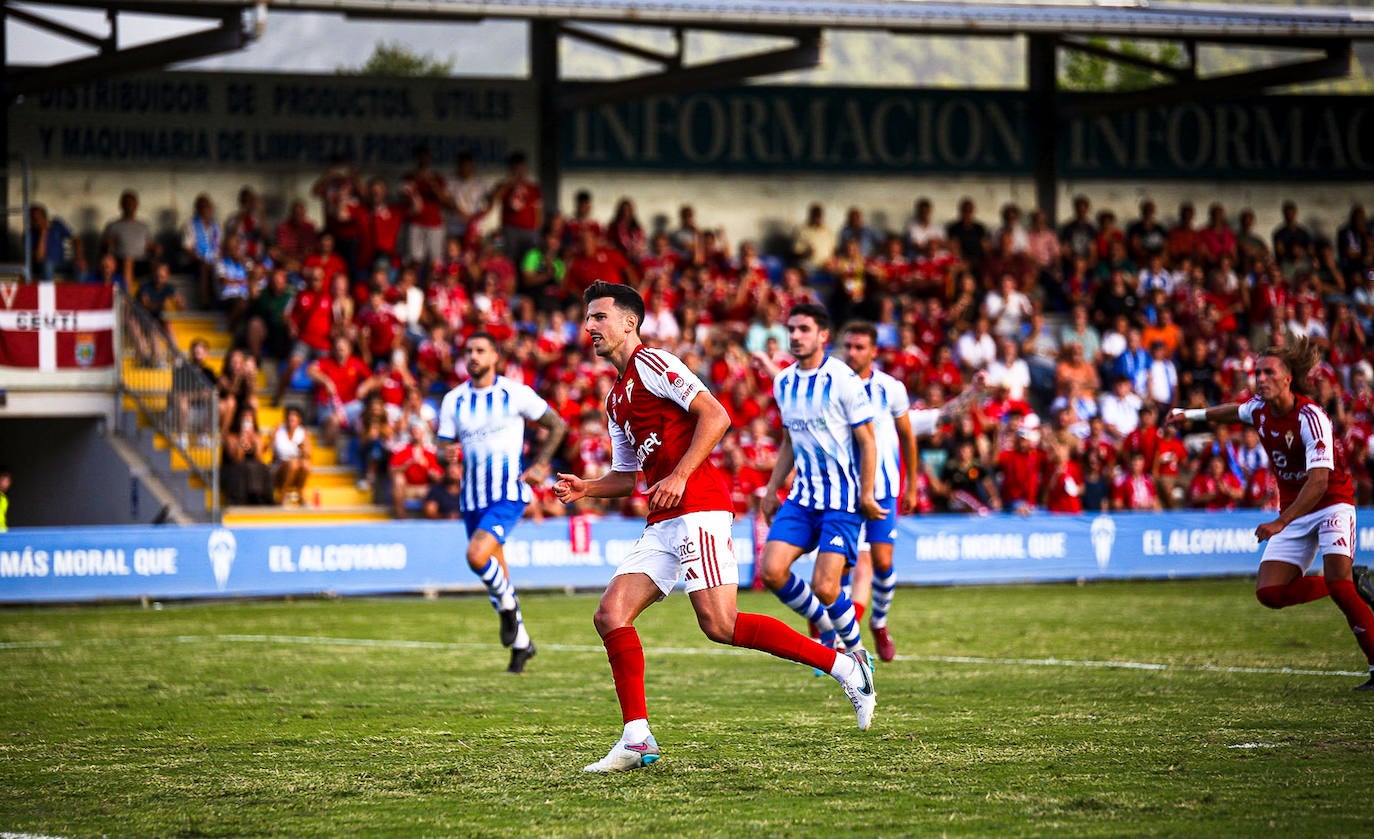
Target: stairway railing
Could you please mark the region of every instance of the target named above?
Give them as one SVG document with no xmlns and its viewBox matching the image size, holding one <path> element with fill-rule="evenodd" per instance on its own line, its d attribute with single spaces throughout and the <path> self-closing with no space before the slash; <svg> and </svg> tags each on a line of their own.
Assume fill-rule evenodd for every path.
<svg viewBox="0 0 1374 839">
<path fill-rule="evenodd" d="M 120 394 L 131 399 L 146 422 L 168 440 L 171 448 L 210 492 L 209 519 L 215 524 L 221 520 L 221 507 L 219 475 L 221 450 L 219 404 L 216 384 L 205 377 L 179 349 L 165 326 L 127 295 L 121 294 L 118 308 L 123 326 L 124 357 L 120 377 Z"/>
</svg>

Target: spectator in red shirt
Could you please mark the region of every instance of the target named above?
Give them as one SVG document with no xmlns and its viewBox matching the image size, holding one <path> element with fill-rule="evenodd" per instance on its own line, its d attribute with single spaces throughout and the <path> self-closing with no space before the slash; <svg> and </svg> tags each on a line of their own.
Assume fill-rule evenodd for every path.
<svg viewBox="0 0 1374 839">
<path fill-rule="evenodd" d="M 1153 472 L 1156 463 L 1161 437 L 1155 408 L 1147 405 L 1141 407 L 1138 412 L 1138 426 L 1124 437 L 1123 448 L 1127 455 L 1140 452 L 1145 456 L 1147 470 Z"/>
<path fill-rule="evenodd" d="M 368 201 L 360 211 L 359 224 L 361 228 L 356 267 L 362 270 L 370 270 L 382 264 L 391 272 L 400 265 L 399 242 L 400 232 L 407 214 L 415 209 L 416 202 L 405 203 L 389 201 L 387 183 L 382 178 L 374 178 L 368 184 Z"/>
<path fill-rule="evenodd" d="M 445 208 L 454 206 L 445 178 L 432 167 L 432 153 L 428 147 L 421 145 L 414 149 L 415 168 L 403 175 L 402 192 L 411 199 L 412 205 L 407 219 L 408 225 L 406 258 L 416 265 L 431 265 L 443 256 L 446 236 L 443 214 Z"/>
<path fill-rule="evenodd" d="M 333 235 L 326 233 L 318 237 L 316 247 L 304 259 L 302 266 L 303 272 L 316 267 L 322 269 L 326 286 L 332 286 L 336 277 L 342 274 L 347 278 L 351 278 L 348 264 L 335 249 L 336 242 Z"/>
<path fill-rule="evenodd" d="M 301 200 L 293 200 L 290 205 L 288 215 L 276 228 L 274 261 L 285 266 L 292 271 L 298 270 L 305 260 L 315 249 L 318 243 L 318 230 L 308 217 L 306 203 Z"/>
<path fill-rule="evenodd" d="M 525 253 L 539 245 L 541 228 L 544 221 L 544 212 L 542 192 L 538 184 L 530 179 L 528 163 L 525 153 L 516 151 L 507 158 L 508 176 L 493 189 L 491 204 L 500 207 L 500 220 L 505 251 L 512 261 L 519 261 Z"/>
<path fill-rule="evenodd" d="M 595 238 L 601 238 L 604 232 L 600 223 L 593 216 L 591 192 L 584 189 L 577 192 L 574 197 L 574 208 L 572 217 L 566 220 L 563 231 L 563 246 L 566 250 L 573 251 L 582 246 L 585 233 L 590 232 Z M 520 260 L 524 257 L 524 252 L 511 254 L 513 259 Z"/>
<path fill-rule="evenodd" d="M 569 265 L 566 276 L 566 288 L 570 299 L 579 298 L 583 291 L 597 281 L 619 284 L 633 284 L 638 280 L 635 271 L 622 254 L 615 250 L 604 246 L 600 239 L 590 231 L 583 232 L 581 253 Z"/>
<path fill-rule="evenodd" d="M 1162 509 L 1154 482 L 1146 470 L 1144 454 L 1137 452 L 1129 457 L 1129 471 L 1118 480 L 1112 491 L 1112 509 L 1117 511 L 1140 510 L 1149 510 L 1158 511 Z"/>
<path fill-rule="evenodd" d="M 1182 258 L 1195 259 L 1198 255 L 1199 248 L 1196 229 L 1194 231 L 1195 210 L 1191 202 L 1182 202 L 1179 207 L 1179 220 L 1169 231 L 1166 240 L 1166 249 L 1171 263 L 1177 265 Z"/>
<path fill-rule="evenodd" d="M 1082 497 L 1084 481 L 1080 465 L 1071 457 L 1067 446 L 1057 443 L 1051 443 L 1048 447 L 1048 456 L 1044 492 L 1044 508 L 1052 513 L 1077 514 L 1083 511 Z"/>
<path fill-rule="evenodd" d="M 333 341 L 333 353 L 308 367 L 308 375 L 317 384 L 316 392 L 322 443 L 327 446 L 334 445 L 340 429 L 353 427 L 362 412 L 364 397 L 380 384 L 365 363 L 353 353 L 352 341 L 340 336 Z"/>
<path fill-rule="evenodd" d="M 1212 511 L 1223 511 L 1235 509 L 1237 503 L 1244 495 L 1244 488 L 1236 477 L 1227 467 L 1225 459 L 1219 456 L 1214 456 L 1209 459 L 1205 468 L 1194 477 L 1189 486 L 1188 495 L 1191 508 Z"/>
<path fill-rule="evenodd" d="M 373 288 L 370 293 L 368 303 L 356 316 L 362 359 L 369 365 L 389 357 L 393 349 L 400 345 L 402 336 L 402 325 L 390 305 L 386 303 L 384 290 L 380 288 Z"/>
<path fill-rule="evenodd" d="M 437 458 L 437 453 L 431 439 L 428 427 L 422 422 L 412 422 L 409 427 L 410 441 L 393 452 L 389 463 L 392 485 L 392 499 L 395 518 L 406 518 L 406 502 L 423 501 L 429 492 L 431 485 L 440 481 L 444 474 Z"/>
<path fill-rule="evenodd" d="M 1000 477 L 999 492 L 1004 510 L 1026 516 L 1034 511 L 1038 503 L 1044 459 L 1042 452 L 1033 446 L 1032 440 L 1037 431 L 1027 427 L 1020 427 L 1015 433 L 1011 448 L 1003 451 L 997 456 L 996 465 Z"/>
<path fill-rule="evenodd" d="M 325 231 L 334 237 L 337 252 L 351 273 L 356 267 L 358 251 L 363 231 L 360 221 L 363 208 L 361 200 L 363 186 L 357 170 L 345 155 L 338 155 L 333 160 L 329 169 L 316 181 L 311 190 L 312 194 L 321 199 L 321 207 Z"/>
<path fill-rule="evenodd" d="M 273 404 L 279 404 L 282 396 L 297 371 L 330 350 L 333 327 L 333 311 L 330 291 L 324 280 L 323 271 L 317 268 L 304 273 L 308 286 L 297 294 L 289 305 L 286 314 L 286 324 L 293 343 L 286 369 L 279 375 Z"/>
<path fill-rule="evenodd" d="M 1237 241 L 1234 233 L 1226 223 L 1224 206 L 1219 203 L 1213 203 L 1209 208 L 1209 225 L 1197 234 L 1197 244 L 1200 257 L 1205 265 L 1214 266 L 1219 264 L 1223 256 L 1228 256 L 1234 261 L 1237 255 Z"/>
<path fill-rule="evenodd" d="M 1182 468 L 1190 461 L 1190 456 L 1179 434 L 1178 428 L 1170 423 L 1162 427 L 1156 449 L 1151 473 L 1156 485 L 1158 495 L 1164 507 L 1172 509 L 1180 504 L 1184 493 L 1181 483 Z"/>
</svg>

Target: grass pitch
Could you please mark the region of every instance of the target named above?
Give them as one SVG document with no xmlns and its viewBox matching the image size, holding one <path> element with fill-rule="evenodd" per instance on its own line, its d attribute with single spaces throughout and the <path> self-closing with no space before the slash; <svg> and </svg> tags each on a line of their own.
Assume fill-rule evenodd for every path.
<svg viewBox="0 0 1374 839">
<path fill-rule="evenodd" d="M 852 710 L 834 681 L 762 654 L 710 645 L 698 632 L 686 598 L 677 594 L 642 617 L 651 719 L 665 757 L 654 767 L 613 777 L 582 774 L 618 737 L 620 721 L 604 653 L 590 624 L 595 595 L 527 594 L 522 605 L 540 652 L 523 676 L 507 676 L 494 615 L 484 597 L 324 600 L 0 610 L 0 784 L 0 831 L 65 836 L 855 836 L 1370 836 L 1374 829 L 1374 693 L 1352 692 L 1366 669 L 1338 610 L 1328 600 L 1273 613 L 1254 603 L 1249 580 L 899 590 L 891 626 L 902 658 L 877 670 L 878 714 L 869 733 L 856 731 Z M 770 596 L 745 593 L 740 606 L 797 622 Z"/>
</svg>

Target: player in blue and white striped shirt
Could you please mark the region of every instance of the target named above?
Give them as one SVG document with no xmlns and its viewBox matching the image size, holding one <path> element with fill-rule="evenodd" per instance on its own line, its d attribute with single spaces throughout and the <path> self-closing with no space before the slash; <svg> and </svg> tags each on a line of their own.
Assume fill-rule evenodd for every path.
<svg viewBox="0 0 1374 839">
<path fill-rule="evenodd" d="M 860 539 L 858 563 L 852 576 L 851 600 L 859 607 L 868 600 L 867 591 L 871 579 L 872 601 L 869 622 L 879 657 L 884 661 L 893 661 L 896 651 L 886 627 L 896 581 L 893 557 L 898 512 L 909 515 L 916 506 L 919 472 L 916 441 L 908 415 L 910 400 L 904 384 L 874 366 L 877 350 L 877 330 L 872 323 L 857 321 L 847 325 L 842 333 L 845 362 L 860 378 L 874 408 L 874 435 L 878 458 L 875 480 L 875 497 L 885 510 L 886 518 L 866 522 Z M 906 477 L 905 493 L 901 486 L 903 469 Z"/>
<path fill-rule="evenodd" d="M 468 536 L 467 562 L 487 587 L 492 604 L 500 616 L 502 645 L 512 648 L 509 672 L 520 673 L 535 650 L 523 622 L 515 590 L 506 570 L 503 545 L 532 497 L 530 486 L 548 478 L 548 464 L 568 429 L 560 416 L 529 387 L 496 374 L 500 351 L 494 337 L 481 331 L 469 337 L 465 346 L 465 360 L 470 379 L 444 395 L 439 413 L 439 438 L 447 444 L 445 458 L 455 460 L 460 452 L 464 468 L 460 504 Z M 531 466 L 522 467 L 526 420 L 536 422 L 547 430 L 543 445 Z"/>
<path fill-rule="evenodd" d="M 856 561 L 861 522 L 885 517 L 885 512 L 874 496 L 877 456 L 872 425 L 873 407 L 857 375 L 842 362 L 825 354 L 830 334 L 830 318 L 825 309 L 815 304 L 799 304 L 790 311 L 787 322 L 790 350 L 798 363 L 780 372 L 774 379 L 774 396 L 782 418 L 784 441 L 761 503 L 761 511 L 771 524 L 761 563 L 764 583 L 788 606 L 819 626 L 825 639 L 837 632 L 849 652 L 871 665 L 861 639 L 852 603 L 843 591 L 842 576 Z M 811 586 L 791 572 L 791 566 L 802 554 L 818 549 Z M 777 492 L 794 468 L 796 472 L 788 499 L 778 509 Z"/>
</svg>

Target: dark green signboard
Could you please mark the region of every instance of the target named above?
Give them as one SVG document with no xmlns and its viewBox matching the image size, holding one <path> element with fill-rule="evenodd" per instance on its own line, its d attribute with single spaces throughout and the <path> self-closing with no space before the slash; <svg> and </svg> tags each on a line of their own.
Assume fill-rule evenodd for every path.
<svg viewBox="0 0 1374 839">
<path fill-rule="evenodd" d="M 1027 95 L 1021 91 L 971 91 L 856 88 L 744 87 L 698 93 L 651 97 L 632 103 L 581 110 L 565 122 L 562 163 L 568 169 L 708 170 L 747 173 L 773 172 L 1031 174 L 1035 153 Z M 1319 97 L 1276 97 L 1145 109 L 1123 115 L 1072 120 L 1061 127 L 1058 155 L 1061 178 L 1197 178 L 1353 180 L 1374 178 L 1374 98 L 1323 96 Z"/>
</svg>

